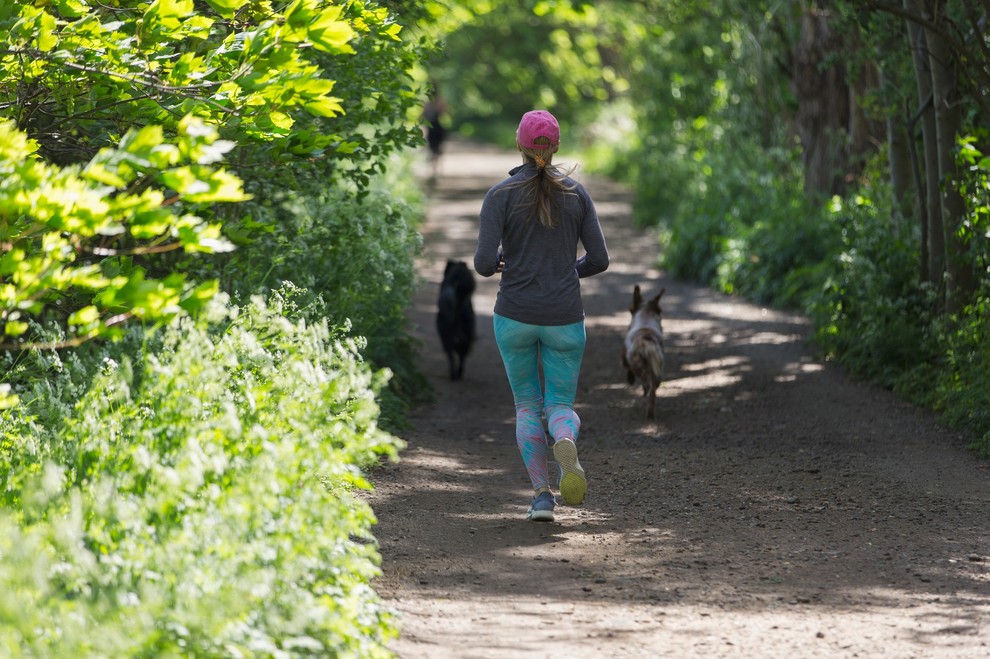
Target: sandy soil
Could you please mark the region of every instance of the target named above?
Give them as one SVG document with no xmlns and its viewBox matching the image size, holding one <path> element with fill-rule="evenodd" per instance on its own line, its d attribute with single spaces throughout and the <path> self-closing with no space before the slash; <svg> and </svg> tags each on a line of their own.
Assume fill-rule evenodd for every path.
<svg viewBox="0 0 990 659">
<path fill-rule="evenodd" d="M 559 506 L 555 523 L 526 522 L 530 486 L 514 443 L 512 400 L 490 328 L 497 278 L 481 280 L 475 300 L 480 336 L 461 382 L 450 382 L 434 325 L 436 291 L 447 257 L 472 260 L 478 211 L 485 190 L 518 162 L 518 155 L 453 144 L 444 157 L 424 229 L 423 284 L 411 313 L 416 335 L 423 343 L 422 366 L 436 390 L 436 402 L 415 410 L 401 462 L 372 474 L 377 489 L 369 497 L 376 512 L 384 573 L 374 585 L 401 619 L 402 636 L 391 648 L 403 659 L 570 657 L 809 657 L 982 658 L 990 656 L 990 565 L 987 464 L 965 450 L 966 438 L 944 428 L 930 415 L 816 360 L 807 343 L 810 325 L 801 317 L 753 305 L 669 278 L 655 267 L 657 239 L 631 224 L 628 191 L 577 172 L 596 200 L 613 261 L 607 273 L 583 282 L 589 340 L 576 407 L 584 422 L 578 450 L 589 479 L 589 496 L 582 507 Z M 644 398 L 626 382 L 618 357 L 633 286 L 638 283 L 650 292 L 666 286 L 663 307 L 669 367 L 658 398 L 656 422 L 646 422 Z"/>
</svg>

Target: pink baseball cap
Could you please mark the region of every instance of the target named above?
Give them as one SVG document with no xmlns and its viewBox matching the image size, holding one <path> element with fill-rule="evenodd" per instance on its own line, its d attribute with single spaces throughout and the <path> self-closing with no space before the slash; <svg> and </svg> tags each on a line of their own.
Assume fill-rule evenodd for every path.
<svg viewBox="0 0 990 659">
<path fill-rule="evenodd" d="M 521 119 L 517 131 L 517 143 L 523 147 L 537 149 L 545 149 L 554 147 L 559 144 L 560 132 L 558 122 L 552 114 L 544 110 L 536 110 L 525 113 Z M 544 137 L 550 140 L 550 145 L 535 143 L 534 140 L 539 137 Z"/>
</svg>

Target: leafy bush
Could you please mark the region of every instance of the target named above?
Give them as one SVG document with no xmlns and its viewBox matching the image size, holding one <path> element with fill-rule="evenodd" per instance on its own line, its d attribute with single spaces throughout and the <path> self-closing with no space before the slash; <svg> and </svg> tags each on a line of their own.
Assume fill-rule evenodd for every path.
<svg viewBox="0 0 990 659">
<path fill-rule="evenodd" d="M 970 169 L 965 189 L 974 212 L 966 227 L 973 268 L 982 275 L 982 291 L 958 318 L 939 317 L 938 290 L 919 283 L 920 241 L 916 224 L 895 219 L 890 193 L 874 162 L 869 165 L 857 192 L 819 209 L 807 201 L 799 187 L 800 175 L 780 176 L 798 162 L 784 154 L 751 149 L 726 150 L 716 144 L 699 156 L 690 181 L 681 187 L 665 228 L 663 264 L 673 276 L 703 282 L 759 302 L 801 309 L 813 316 L 817 346 L 823 356 L 843 366 L 852 375 L 889 388 L 908 400 L 938 411 L 947 423 L 975 434 L 974 448 L 990 457 L 990 379 L 990 346 L 986 334 L 990 295 L 990 215 L 985 171 L 990 165 L 971 142 L 963 142 L 963 159 Z M 660 199 L 670 196 L 672 186 L 661 185 L 644 193 Z"/>
<path fill-rule="evenodd" d="M 0 515 L 0 653 L 9 656 L 388 656 L 383 644 L 396 634 L 393 622 L 369 584 L 378 573 L 373 512 L 354 492 L 371 486 L 362 473 L 382 457 L 395 458 L 403 443 L 378 428 L 375 394 L 386 383 L 387 372 L 372 372 L 361 360 L 356 342 L 323 322 L 301 320 L 291 291 L 240 307 L 212 305 L 208 324 L 179 319 L 151 338 L 130 333 L 124 356 L 103 355 L 101 371 L 78 402 L 69 408 L 54 390 L 19 391 L 24 405 L 0 414 L 1 472 L 8 505 Z M 57 405 L 67 418 L 48 429 L 39 420 Z M 65 395 L 72 393 L 66 382 L 76 376 L 68 369 L 54 378 Z"/>
<path fill-rule="evenodd" d="M 821 265 L 839 246 L 839 228 L 807 200 L 799 185 L 795 159 L 788 153 L 762 151 L 753 147 L 741 155 L 736 149 L 729 153 L 718 147 L 706 153 L 698 165 L 692 183 L 684 187 L 667 225 L 667 234 L 663 254 L 663 264 L 674 276 L 708 283 L 727 293 L 738 294 L 759 302 L 801 309 L 808 294 L 821 284 Z"/>
<path fill-rule="evenodd" d="M 967 198 L 971 214 L 964 228 L 971 265 L 978 278 L 979 286 L 972 303 L 966 306 L 958 318 L 945 319 L 935 325 L 935 334 L 945 355 L 946 369 L 938 381 L 932 406 L 941 411 L 948 422 L 974 434 L 973 448 L 985 457 L 990 457 L 990 331 L 987 326 L 990 315 L 990 158 L 980 151 L 977 144 L 987 142 L 972 137 L 961 140 L 960 158 L 966 172 L 961 190 Z"/>
<path fill-rule="evenodd" d="M 799 195 L 786 198 L 774 194 L 775 186 L 766 186 L 768 200 L 763 202 L 762 216 L 751 226 L 739 227 L 740 235 L 726 240 L 728 247 L 718 268 L 717 285 L 724 292 L 739 294 L 760 303 L 791 308 L 802 308 L 809 293 L 820 286 L 823 264 L 835 251 L 834 246 L 839 243 L 839 231 Z"/>
<path fill-rule="evenodd" d="M 825 356 L 834 359 L 856 375 L 893 388 L 913 369 L 935 361 L 933 346 L 925 343 L 924 337 L 931 320 L 933 301 L 926 290 L 918 285 L 918 244 L 914 226 L 894 219 L 889 206 L 875 204 L 862 195 L 846 203 L 835 199 L 830 211 L 833 223 L 841 230 L 842 250 L 834 254 L 827 268 L 821 291 L 809 304 L 815 321 L 817 341 Z"/>
<path fill-rule="evenodd" d="M 831 213 L 842 230 L 843 249 L 826 265 L 827 278 L 819 294 L 812 297 L 809 306 L 815 320 L 817 341 L 824 354 L 849 370 L 854 375 L 889 388 L 906 399 L 940 413 L 946 423 L 974 434 L 973 448 L 990 458 L 990 378 L 990 342 L 987 335 L 987 319 L 990 314 L 990 282 L 985 276 L 975 300 L 959 316 L 947 317 L 939 314 L 941 293 L 932 286 L 918 284 L 919 243 L 915 226 L 896 221 L 882 190 L 871 188 L 878 201 L 859 196 L 846 203 L 835 202 Z M 978 210 L 969 224 L 972 234 L 970 255 L 977 270 L 987 272 L 986 211 Z"/>
<path fill-rule="evenodd" d="M 83 168 L 50 166 L 37 157 L 38 146 L 10 122 L 0 119 L 0 202 L 4 248 L 0 264 L 0 277 L 4 278 L 0 300 L 0 342 L 27 335 L 34 319 L 63 322 L 79 340 L 116 333 L 116 325 L 133 316 L 151 321 L 198 308 L 216 289 L 212 282 L 193 287 L 178 272 L 155 279 L 133 263 L 134 252 L 110 247 L 108 240 L 150 241 L 159 250 L 182 249 L 191 254 L 228 250 L 230 244 L 220 236 L 220 228 L 195 213 L 208 214 L 210 204 L 245 200 L 240 180 L 211 164 L 234 145 L 218 138 L 217 131 L 191 115 L 180 121 L 178 134 L 168 141 L 158 126 L 129 131 L 115 148 L 101 149 Z M 171 211 L 162 190 L 141 188 L 153 179 L 186 198 L 180 212 Z M 94 263 L 97 254 L 103 262 Z"/>
<path fill-rule="evenodd" d="M 945 347 L 945 366 L 929 398 L 929 404 L 942 413 L 945 420 L 955 427 L 965 429 L 974 435 L 972 447 L 984 457 L 990 457 L 990 333 L 987 322 L 990 317 L 990 289 L 986 284 L 985 289 L 977 302 L 969 306 L 958 320 L 937 325 L 939 345 Z"/>
<path fill-rule="evenodd" d="M 726 237 L 726 229 L 724 221 L 710 215 L 704 215 L 696 218 L 694 222 L 681 224 L 665 229 L 661 232 L 661 251 L 660 262 L 670 275 L 680 279 L 711 285 L 715 283 L 720 264 L 731 247 L 730 241 Z"/>
<path fill-rule="evenodd" d="M 252 189 L 258 202 L 252 203 L 252 236 L 220 263 L 220 279 L 228 292 L 264 293 L 290 284 L 307 291 L 312 299 L 322 298 L 327 304 L 310 305 L 300 300 L 299 305 L 325 315 L 332 326 L 348 327 L 352 334 L 366 339 L 362 355 L 377 367 L 390 369 L 394 375 L 382 399 L 388 424 L 401 422 L 402 411 L 407 405 L 430 396 L 428 380 L 417 370 L 416 345 L 407 330 L 406 314 L 416 283 L 415 259 L 423 243 L 417 229 L 422 212 L 415 191 L 407 188 L 409 161 L 394 158 L 388 171 L 371 179 L 367 195 L 359 197 L 337 187 L 305 186 L 303 190 L 282 191 L 262 181 L 254 181 Z"/>
</svg>

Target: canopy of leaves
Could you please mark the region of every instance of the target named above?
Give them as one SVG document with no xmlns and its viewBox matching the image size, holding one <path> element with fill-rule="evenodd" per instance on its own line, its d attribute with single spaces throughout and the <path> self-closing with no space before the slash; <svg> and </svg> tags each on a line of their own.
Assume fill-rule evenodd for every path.
<svg viewBox="0 0 990 659">
<path fill-rule="evenodd" d="M 102 148 L 84 168 L 47 165 L 36 156 L 36 145 L 7 122 L 0 122 L 0 235 L 4 250 L 0 263 L 0 317 L 6 337 L 18 337 L 28 330 L 27 318 L 41 316 L 45 306 L 68 292 L 90 292 L 91 302 L 71 312 L 66 321 L 78 339 L 103 333 L 132 315 L 152 319 L 173 316 L 181 309 L 192 311 L 211 295 L 214 285 L 187 286 L 181 274 L 156 281 L 147 280 L 141 267 L 123 267 L 123 261 L 94 262 L 100 257 L 116 253 L 121 240 L 146 243 L 130 252 L 176 249 L 199 252 L 225 251 L 230 245 L 220 237 L 218 225 L 206 221 L 195 212 L 209 204 L 246 199 L 238 179 L 210 165 L 233 145 L 216 138 L 216 131 L 191 115 L 179 123 L 174 143 L 164 143 L 161 129 L 155 125 L 126 133 L 117 148 Z M 170 209 L 163 188 L 183 200 L 181 213 Z M 140 179 L 157 185 L 133 185 Z"/>
<path fill-rule="evenodd" d="M 332 123 L 313 124 L 321 129 L 316 143 L 299 141 L 297 121 L 308 115 L 331 119 L 344 113 L 343 99 L 334 94 L 335 81 L 326 69 L 333 57 L 352 57 L 359 39 L 398 39 L 399 25 L 389 22 L 385 9 L 366 9 L 359 3 L 342 4 L 315 0 L 296 0 L 290 3 L 238 0 L 194 4 L 193 0 L 124 1 L 114 6 L 80 0 L 69 0 L 42 8 L 26 2 L 6 3 L 0 15 L 0 27 L 6 36 L 0 70 L 3 112 L 42 144 L 41 155 L 62 164 L 87 160 L 96 150 L 119 139 L 131 126 L 157 124 L 171 130 L 184 115 L 193 114 L 243 141 L 267 142 L 274 153 L 284 150 L 311 155 L 331 149 L 346 149 L 345 140 Z"/>
<path fill-rule="evenodd" d="M 7 147 L 0 160 L 5 176 L 0 222 L 5 282 L 0 312 L 6 342 L 30 338 L 31 320 L 56 321 L 69 329 L 67 343 L 107 333 L 126 317 L 164 318 L 215 290 L 216 284 L 187 283 L 171 262 L 150 257 L 175 250 L 188 254 L 228 249 L 221 226 L 238 222 L 246 213 L 233 203 L 249 200 L 251 180 L 297 189 L 347 179 L 359 192 L 392 152 L 414 142 L 416 134 L 404 117 L 417 98 L 407 73 L 418 51 L 400 40 L 401 27 L 387 9 L 366 2 L 237 0 L 156 0 L 152 3 L 124 0 L 110 4 L 80 0 L 39 3 L 18 0 L 0 5 L 0 114 Z"/>
</svg>

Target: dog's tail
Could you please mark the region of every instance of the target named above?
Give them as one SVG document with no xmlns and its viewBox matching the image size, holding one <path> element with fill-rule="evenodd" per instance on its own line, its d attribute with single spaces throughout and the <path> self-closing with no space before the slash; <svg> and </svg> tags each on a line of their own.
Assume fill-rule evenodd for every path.
<svg viewBox="0 0 990 659">
<path fill-rule="evenodd" d="M 658 346 L 658 350 L 650 351 L 649 355 L 649 359 L 651 371 L 654 377 L 654 381 L 659 385 L 662 381 L 664 370 L 664 356 L 661 342 Z"/>
<path fill-rule="evenodd" d="M 631 364 L 637 372 L 650 374 L 652 381 L 657 387 L 662 381 L 665 363 L 662 338 L 653 334 L 642 334 L 635 337 L 633 343 L 633 351 L 630 357 Z"/>
</svg>

